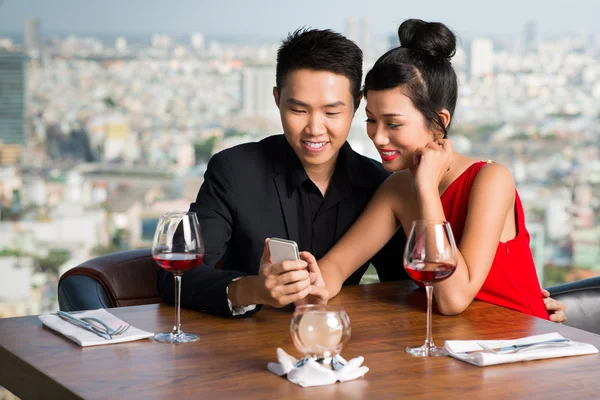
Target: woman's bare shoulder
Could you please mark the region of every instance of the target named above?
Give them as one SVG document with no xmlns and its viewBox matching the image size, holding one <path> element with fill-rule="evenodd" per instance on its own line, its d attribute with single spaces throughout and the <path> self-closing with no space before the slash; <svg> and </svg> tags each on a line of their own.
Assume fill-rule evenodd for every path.
<svg viewBox="0 0 600 400">
<path fill-rule="evenodd" d="M 488 164 L 484 165 L 479 172 L 477 176 L 476 183 L 479 178 L 479 181 L 491 181 L 501 185 L 508 186 L 512 189 L 514 189 L 515 185 L 513 177 L 511 171 L 505 166 L 501 164 L 493 162 L 488 162 Z"/>
<path fill-rule="evenodd" d="M 411 190 L 414 186 L 412 173 L 408 170 L 403 170 L 394 173 L 387 178 L 381 186 L 383 190 L 389 193 L 405 193 L 409 190 Z"/>
<path fill-rule="evenodd" d="M 500 201 L 514 202 L 515 192 L 515 183 L 511 171 L 504 165 L 496 163 L 488 163 L 481 168 L 473 182 L 470 199 L 477 199 L 491 204 L 495 204 Z"/>
</svg>

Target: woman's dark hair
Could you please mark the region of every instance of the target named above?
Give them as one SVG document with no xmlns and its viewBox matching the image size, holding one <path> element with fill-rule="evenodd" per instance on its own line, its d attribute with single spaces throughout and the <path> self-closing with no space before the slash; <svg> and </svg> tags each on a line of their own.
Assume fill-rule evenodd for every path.
<svg viewBox="0 0 600 400">
<path fill-rule="evenodd" d="M 276 85 L 279 91 L 284 87 L 287 76 L 290 72 L 301 69 L 307 69 L 319 71 L 327 71 L 347 77 L 351 85 L 351 91 L 356 107 L 360 101 L 360 86 L 362 78 L 362 69 L 363 55 L 361 49 L 352 41 L 340 34 L 330 30 L 305 29 L 301 28 L 288 35 L 279 48 L 277 54 L 276 77 Z"/>
<path fill-rule="evenodd" d="M 444 24 L 436 22 L 427 22 L 417 19 L 410 19 L 403 22 L 398 29 L 398 34 L 400 41 L 400 46 L 389 51 L 380 57 L 366 76 L 363 92 L 366 99 L 369 90 L 382 90 L 395 88 L 401 86 L 414 105 L 424 116 L 427 121 L 429 128 L 437 130 L 447 137 L 448 128 L 444 124 L 438 113 L 443 109 L 447 109 L 452 117 L 456 106 L 458 87 L 456 74 L 450 62 L 456 51 L 456 37 Z"/>
</svg>

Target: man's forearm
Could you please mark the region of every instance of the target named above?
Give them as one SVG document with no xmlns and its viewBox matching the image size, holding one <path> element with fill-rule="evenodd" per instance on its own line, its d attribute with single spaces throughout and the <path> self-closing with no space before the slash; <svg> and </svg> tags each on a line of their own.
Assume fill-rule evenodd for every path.
<svg viewBox="0 0 600 400">
<path fill-rule="evenodd" d="M 240 279 L 231 282 L 228 286 L 228 297 L 234 307 L 238 307 L 256 304 L 263 304 L 264 301 L 260 298 L 258 289 L 259 287 L 258 281 L 260 278 L 254 275 L 245 276 Z"/>
</svg>

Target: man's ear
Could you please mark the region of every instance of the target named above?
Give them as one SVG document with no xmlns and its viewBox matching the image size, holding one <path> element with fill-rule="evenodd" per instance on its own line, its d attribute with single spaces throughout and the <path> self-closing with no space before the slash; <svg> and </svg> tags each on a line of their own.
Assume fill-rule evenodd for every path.
<svg viewBox="0 0 600 400">
<path fill-rule="evenodd" d="M 279 88 L 276 86 L 274 86 L 273 89 L 273 95 L 276 106 L 279 108 L 280 102 L 279 92 Z"/>
<path fill-rule="evenodd" d="M 362 90 L 361 92 L 355 100 L 354 105 L 354 115 L 357 110 L 363 97 Z"/>
<path fill-rule="evenodd" d="M 451 120 L 451 116 L 450 112 L 446 109 L 443 109 L 439 111 L 438 114 L 445 128 L 447 128 L 449 125 Z"/>
</svg>

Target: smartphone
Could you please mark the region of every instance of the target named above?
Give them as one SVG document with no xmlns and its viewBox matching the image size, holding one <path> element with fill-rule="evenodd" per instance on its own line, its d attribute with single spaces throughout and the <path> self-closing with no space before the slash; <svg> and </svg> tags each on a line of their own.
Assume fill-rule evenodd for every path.
<svg viewBox="0 0 600 400">
<path fill-rule="evenodd" d="M 268 244 L 270 251 L 272 263 L 276 264 L 287 260 L 300 260 L 299 251 L 296 242 L 289 240 L 277 238 L 271 238 Z"/>
</svg>

